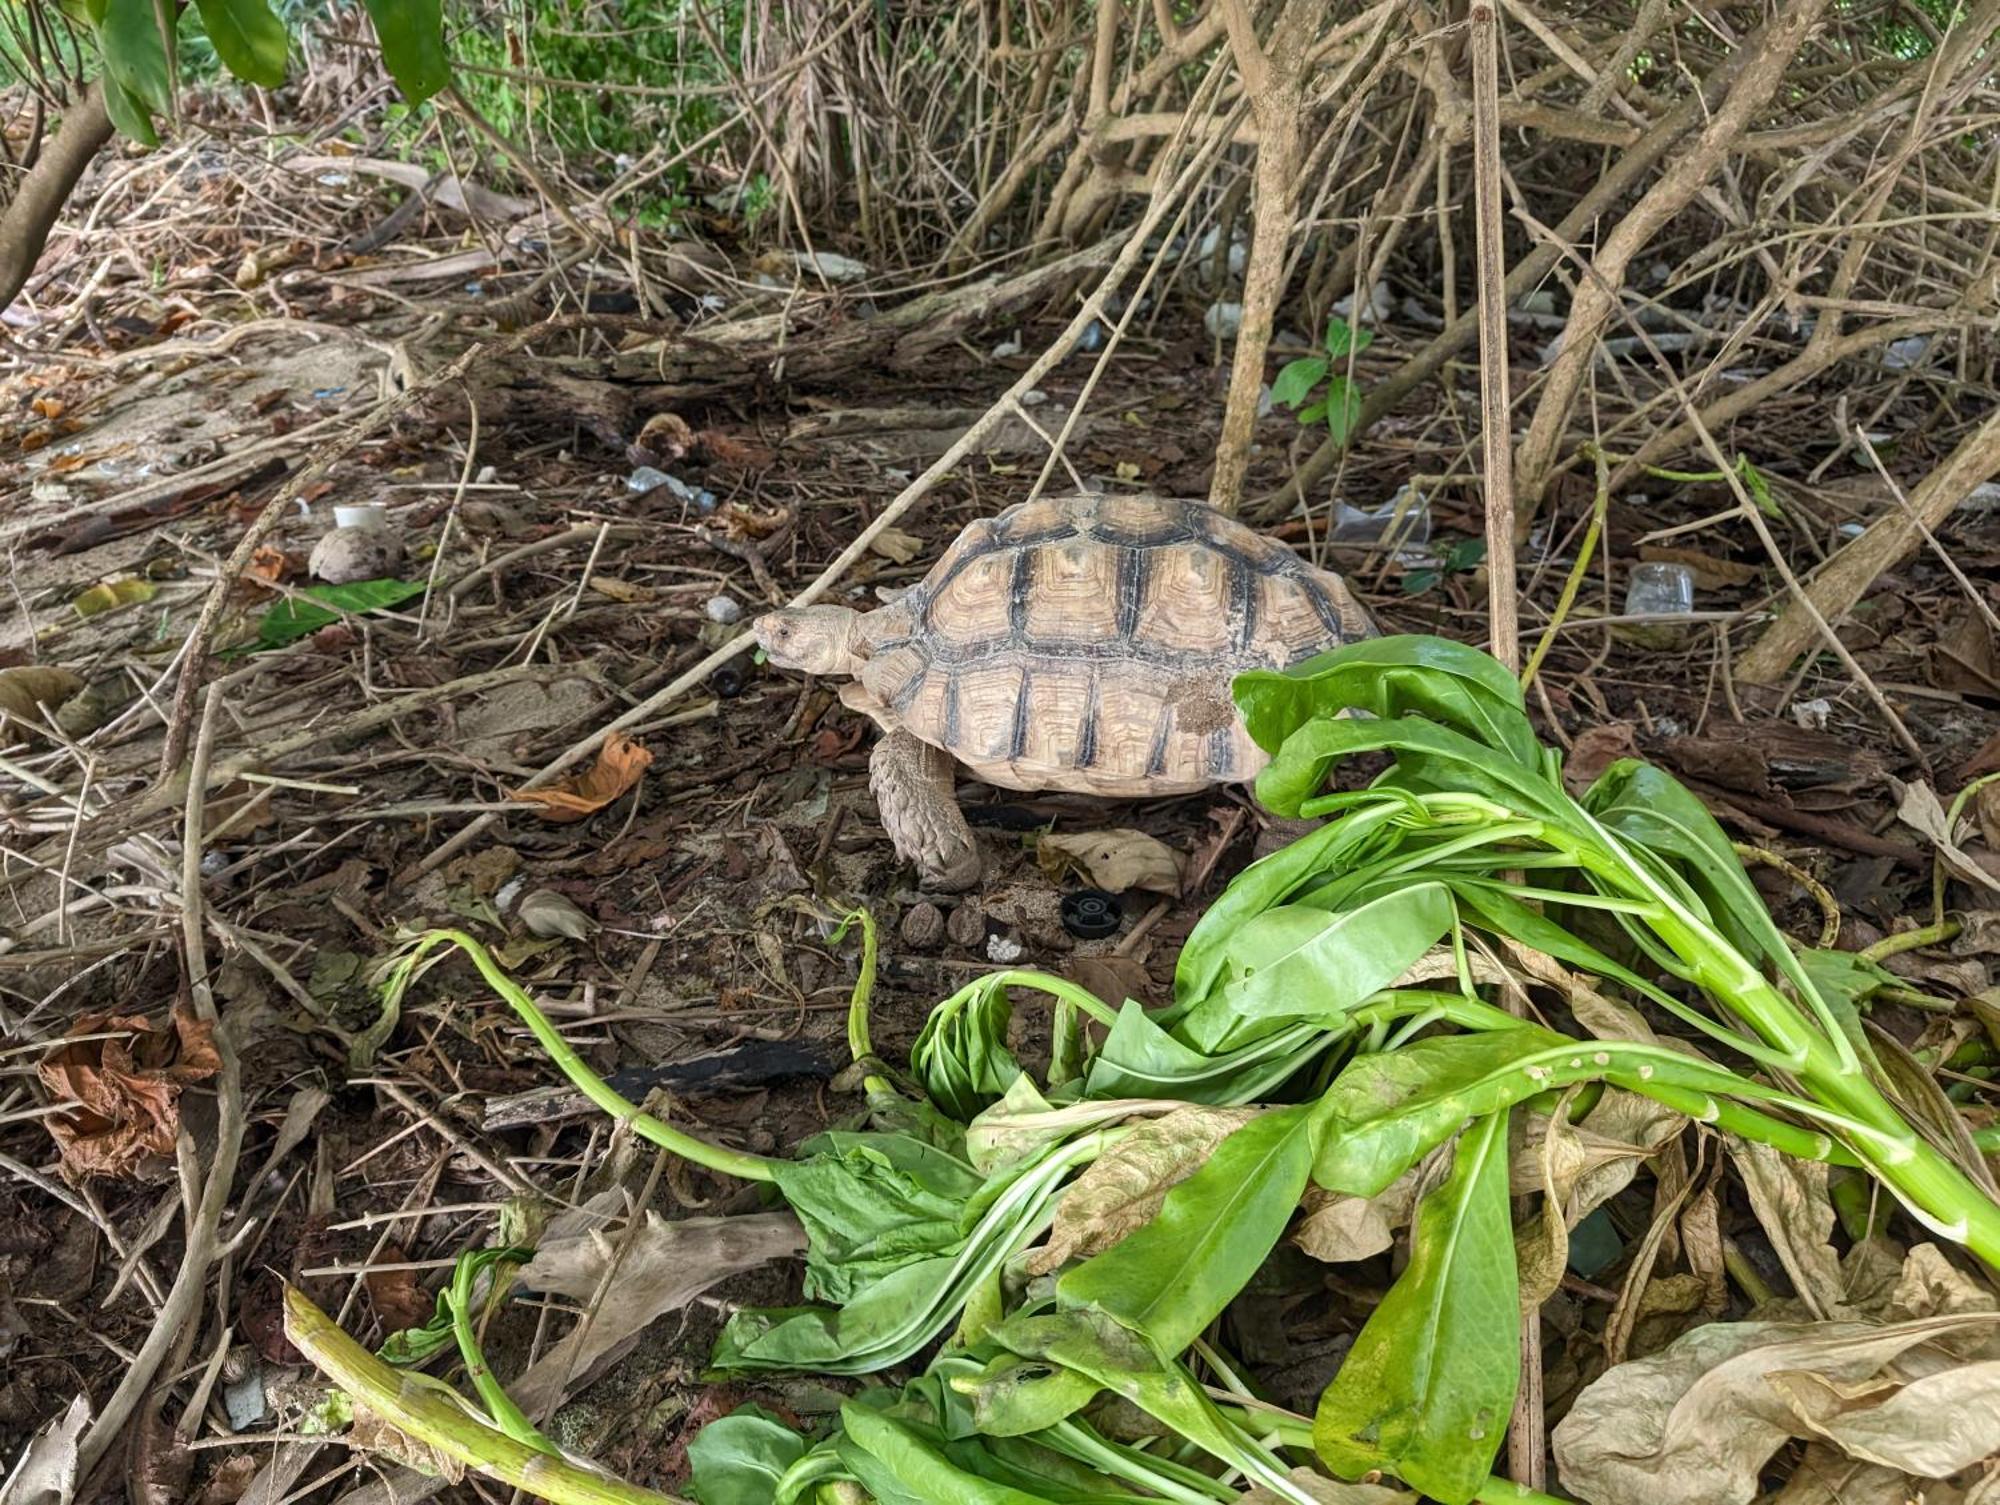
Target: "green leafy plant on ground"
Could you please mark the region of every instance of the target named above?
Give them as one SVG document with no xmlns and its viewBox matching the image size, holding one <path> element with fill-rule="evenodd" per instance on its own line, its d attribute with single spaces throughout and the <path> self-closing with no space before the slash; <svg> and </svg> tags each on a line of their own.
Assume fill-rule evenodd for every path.
<svg viewBox="0 0 2000 1505">
<path fill-rule="evenodd" d="M 848 1035 L 867 1068 L 868 1112 L 776 1161 L 718 1149 L 650 1121 L 596 1080 L 474 939 L 454 932 L 426 935 L 393 968 L 385 1018 L 425 957 L 462 947 L 584 1092 L 646 1136 L 715 1169 L 771 1183 L 808 1235 L 803 1304 L 735 1313 L 716 1344 L 714 1373 L 874 1376 L 930 1353 L 916 1378 L 864 1384 L 820 1436 L 798 1436 L 756 1410 L 715 1422 L 690 1452 L 704 1505 L 785 1505 L 806 1497 L 962 1503 L 1403 1500 L 1383 1475 L 1442 1502 L 1549 1500 L 1491 1473 L 1516 1397 L 1520 1311 L 1549 1289 L 1550 1271 L 1522 1257 L 1510 1199 L 1507 1131 L 1516 1113 L 1566 1125 L 1616 1093 L 1676 1131 L 1690 1119 L 1795 1157 L 1863 1169 L 1919 1221 L 1991 1262 L 2000 1259 L 2000 1209 L 1965 1121 L 1857 1013 L 1866 977 L 1791 946 L 1764 908 L 1727 839 L 1692 793 L 1644 763 L 1618 762 L 1577 798 L 1527 721 L 1518 682 L 1486 654 L 1432 637 L 1358 643 L 1284 673 L 1244 675 L 1234 692 L 1248 729 L 1272 757 L 1257 794 L 1272 811 L 1326 823 L 1241 873 L 1202 917 L 1179 956 L 1170 1007 L 1117 1006 L 1045 973 L 995 972 L 938 1004 L 912 1050 L 907 1089 L 870 1055 L 871 926 Z M 1366 1321 L 1310 1418 L 1272 1405 L 1249 1384 L 1215 1326 L 1311 1204 L 1384 1198 L 1418 1172 L 1408 1264 Z M 1486 997 L 1510 955 L 1536 980 L 1568 976 L 1593 1002 L 1594 1039 L 1523 1021 Z M 1054 1044 L 1038 1080 L 1009 1047 L 1015 995 L 1040 995 L 1054 1009 Z M 1326 793 L 1335 766 L 1367 752 L 1394 760 L 1366 789 Z M 1643 1009 L 1691 1038 L 1658 1037 Z"/>
<path fill-rule="evenodd" d="M 1362 389 L 1349 373 L 1352 358 L 1368 348 L 1375 336 L 1338 315 L 1329 321 L 1323 341 L 1324 355 L 1301 357 L 1286 364 L 1271 387 L 1273 403 L 1296 409 L 1299 423 L 1308 426 L 1324 423 L 1335 445 L 1345 445 L 1358 426 L 1363 402 Z"/>
</svg>

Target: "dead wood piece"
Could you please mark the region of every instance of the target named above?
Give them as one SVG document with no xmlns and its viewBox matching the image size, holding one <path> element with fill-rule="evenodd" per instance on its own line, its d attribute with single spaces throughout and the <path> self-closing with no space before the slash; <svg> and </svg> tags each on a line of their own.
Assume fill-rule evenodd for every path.
<svg viewBox="0 0 2000 1505">
<path fill-rule="evenodd" d="M 837 303 L 822 300 L 777 313 L 715 325 L 622 351 L 613 359 L 615 373 L 630 379 L 700 387 L 704 393 L 746 385 L 779 373 L 791 379 L 821 378 L 878 361 L 896 369 L 914 369 L 932 354 L 988 322 L 1010 315 L 1107 266 L 1123 240 L 1122 235 L 1003 281 L 992 279 L 921 296 L 867 319 L 844 318 Z"/>
<path fill-rule="evenodd" d="M 1805 583 L 1805 595 L 1828 622 L 1839 622 L 1879 576 L 1900 564 L 1918 548 L 1924 530 L 1936 530 L 1975 487 L 2000 472 L 2000 411 L 1990 416 L 1911 492 L 1908 509 L 1894 505 L 1861 534 L 1845 545 Z M 1733 672 L 1738 681 L 1767 685 L 1778 680 L 1819 635 L 1808 608 L 1795 600 L 1736 661 Z"/>
</svg>

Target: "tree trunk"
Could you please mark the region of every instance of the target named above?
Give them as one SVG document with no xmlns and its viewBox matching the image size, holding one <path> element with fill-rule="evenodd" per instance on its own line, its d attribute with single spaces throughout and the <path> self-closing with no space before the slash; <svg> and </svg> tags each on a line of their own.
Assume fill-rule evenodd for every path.
<svg viewBox="0 0 2000 1505">
<path fill-rule="evenodd" d="M 19 179 L 13 198 L 0 209 L 0 311 L 11 305 L 32 274 L 51 231 L 88 166 L 114 133 L 105 107 L 101 79 L 92 81 L 85 93 L 65 112 L 55 136 L 29 171 Z"/>
</svg>

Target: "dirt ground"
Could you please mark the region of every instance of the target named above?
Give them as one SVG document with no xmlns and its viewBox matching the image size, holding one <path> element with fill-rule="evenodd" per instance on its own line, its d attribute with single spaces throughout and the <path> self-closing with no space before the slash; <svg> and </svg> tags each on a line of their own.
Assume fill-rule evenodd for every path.
<svg viewBox="0 0 2000 1505">
<path fill-rule="evenodd" d="M 425 973 L 390 1036 L 358 1066 L 351 1045 L 376 1019 L 367 971 L 406 931 L 455 924 L 492 943 L 584 1057 L 629 1096 L 716 1141 L 772 1151 L 858 1111 L 843 1039 L 858 946 L 829 939 L 840 913 L 864 905 L 882 929 L 875 1044 L 898 1061 L 933 1003 L 999 961 L 1044 968 L 1140 1001 L 1165 1001 L 1178 944 L 1211 896 L 1271 837 L 1245 790 L 1125 804 L 961 788 L 990 865 L 976 894 L 931 905 L 893 856 L 865 787 L 872 730 L 821 684 L 737 658 L 630 735 L 651 759 L 633 785 L 582 819 L 559 823 L 509 793 L 807 583 L 1031 358 L 990 352 L 1015 336 L 1031 355 L 1062 326 L 1058 308 L 945 347 L 917 371 L 865 365 L 819 381 L 662 399 L 600 378 L 602 347 L 516 354 L 335 460 L 230 589 L 212 644 L 242 650 L 292 592 L 334 505 L 383 504 L 426 594 L 221 663 L 214 757 L 245 773 L 207 799 L 203 897 L 214 923 L 210 981 L 241 1061 L 248 1125 L 222 1298 L 177 1373 L 210 1369 L 207 1402 L 242 1442 L 188 1456 L 186 1499 L 273 1463 L 267 1433 L 305 1373 L 280 1324 L 279 1290 L 293 1281 L 364 1340 L 423 1319 L 437 1278 L 517 1192 L 569 1208 L 623 1182 L 671 1217 L 747 1209 L 757 1199 L 610 1131 L 463 959 Z M 0 1025 L 19 1050 L 0 1086 L 0 1449 L 11 1455 L 77 1393 L 109 1391 L 175 1276 L 173 1157 L 144 1154 L 120 1176 L 65 1178 L 27 1045 L 187 1000 L 175 949 L 182 796 L 156 783 L 176 661 L 233 545 L 293 467 L 375 404 L 402 356 L 433 371 L 474 337 L 456 330 L 424 339 L 307 260 L 283 287 L 292 312 L 219 351 L 140 357 L 188 321 L 156 298 L 103 331 L 117 365 L 17 365 L 0 388 L 0 442 L 24 454 L 0 501 L 11 574 L 0 664 L 61 664 L 90 686 L 65 739 L 8 753 L 0 943 Z M 1788 929 L 1816 935 L 1831 904 L 1842 946 L 1860 946 L 1929 909 L 1932 852 L 1897 816 L 1908 780 L 1946 791 L 2000 765 L 2000 662 L 1984 615 L 1931 555 L 1881 579 L 1842 632 L 1931 760 L 1917 769 L 1831 658 L 1813 659 L 1781 694 L 1733 686 L 1727 663 L 1783 587 L 1721 484 L 1661 481 L 1619 508 L 1539 682 L 1542 732 L 1567 746 L 1576 778 L 1635 749 L 1688 779 L 1739 840 L 1780 860 L 1754 870 Z M 639 1484 L 677 1486 L 692 1429 L 747 1395 L 799 1417 L 835 1403 L 819 1383 L 752 1391 L 699 1383 L 709 1337 L 731 1304 L 795 1298 L 781 1265 L 709 1289 L 556 1411 L 551 1433 Z M 1174 305 L 1113 364 L 1051 485 L 1202 495 L 1227 374 L 1194 309 Z M 1271 530 L 1347 573 L 1386 630 L 1484 636 L 1470 497 L 1432 497 L 1429 541 L 1417 551 L 1326 547 L 1326 505 Z M 864 608 L 911 584 L 964 524 L 1029 495 L 1048 451 L 1026 424 L 1010 424 L 933 491 L 828 597 Z M 1030 836 L 1138 828 L 1179 854 L 1178 893 L 1127 892 L 1115 935 L 1079 941 L 1058 914 L 1077 877 L 1043 870 Z M 1470 373 L 1413 403 L 1336 480 L 1339 495 L 1371 508 L 1460 453 Z M 1590 508 L 1588 479 L 1573 476 L 1523 552 L 1523 635 L 1532 644 L 1556 599 Z M 1852 457 L 1779 496 L 1792 540 L 1822 552 L 1876 502 Z M 1244 1349 L 1309 1395 L 1339 1356 L 1342 1332 L 1289 1322 L 1275 1296 Z M 1697 622 L 1620 624 L 1630 567 L 1664 548 L 1695 569 Z M 2000 515 L 1968 508 L 1949 529 L 1951 554 L 1992 605 Z M 685 488 L 630 489 L 644 413 L 677 415 L 693 447 L 659 463 Z M 527 936 L 518 903 L 537 890 L 562 896 L 598 927 L 582 941 Z M 545 1340 L 551 1308 L 518 1301 L 488 1339 L 503 1372 Z M 1972 931 L 1952 955 L 1898 960 L 1915 988 L 1940 967 L 1975 993 L 1993 958 Z M 1051 430 L 1079 397 L 1091 360 L 1081 352 L 1056 369 L 1029 415 Z M 1882 420 L 1908 436 L 1885 458 L 1900 473 L 1928 467 L 1921 391 Z M 1262 420 L 1255 470 L 1267 488 L 1286 475 L 1297 426 L 1283 411 Z M 189 308 L 218 290 L 229 244 L 186 251 Z M 174 1099 L 196 1146 L 215 1133 L 216 1100 L 198 1079 Z M 624 448 L 541 373 L 596 385 Z M 296 1488 L 345 1465 L 344 1454 L 296 1443 Z M 1786 473 L 1805 476 L 1829 449 L 1803 414 Z M 1926 1016 L 1906 1007 L 1883 1018 L 1913 1039 Z M 1389 360 L 1400 338 L 1392 319 L 1369 357 Z"/>
</svg>

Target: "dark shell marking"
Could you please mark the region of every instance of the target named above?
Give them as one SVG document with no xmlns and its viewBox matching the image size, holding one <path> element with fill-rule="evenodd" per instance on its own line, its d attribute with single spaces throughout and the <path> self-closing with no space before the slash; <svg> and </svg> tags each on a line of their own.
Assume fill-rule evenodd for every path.
<svg viewBox="0 0 2000 1505">
<path fill-rule="evenodd" d="M 871 621 L 873 646 L 862 684 L 919 738 L 942 747 L 995 781 L 1023 787 L 1165 792 L 1251 777 L 1265 759 L 1238 726 L 1229 699 L 1229 682 L 1246 668 L 1287 666 L 1374 631 L 1342 582 L 1272 541 L 1198 503 L 1142 497 L 1046 498 L 970 524 L 922 581 Z"/>
</svg>

